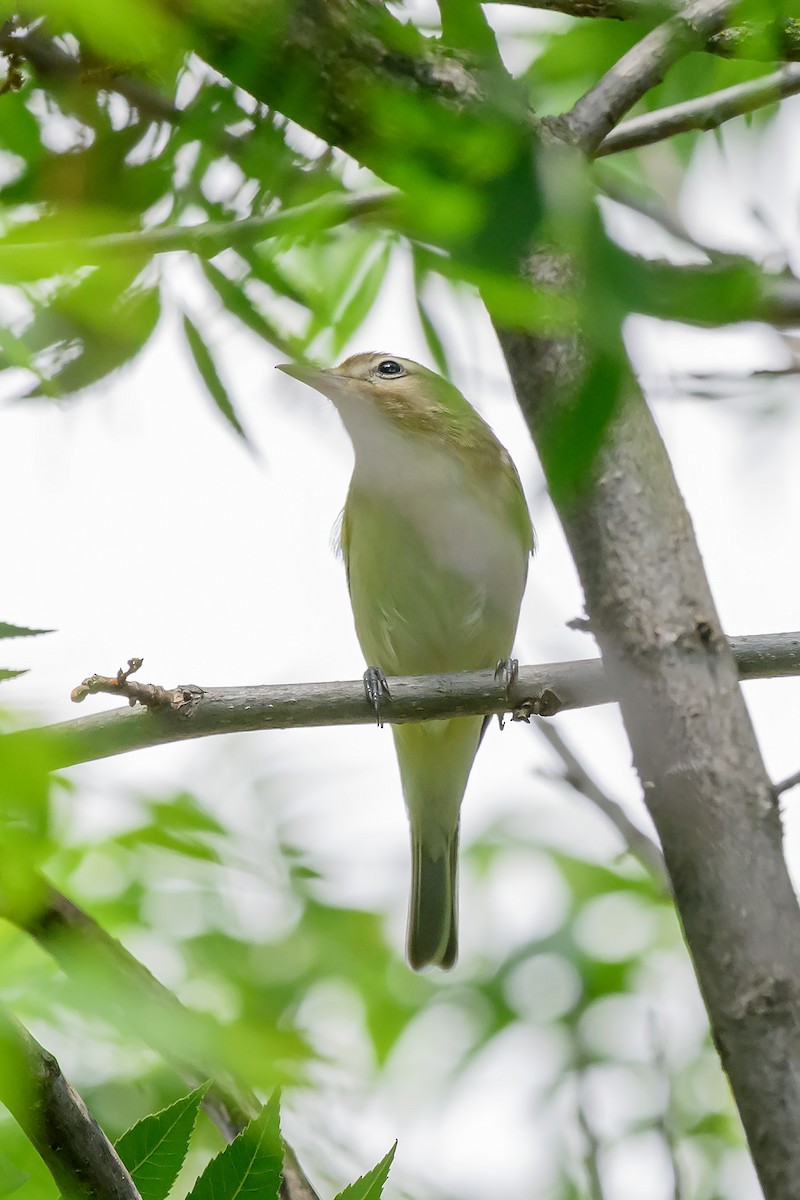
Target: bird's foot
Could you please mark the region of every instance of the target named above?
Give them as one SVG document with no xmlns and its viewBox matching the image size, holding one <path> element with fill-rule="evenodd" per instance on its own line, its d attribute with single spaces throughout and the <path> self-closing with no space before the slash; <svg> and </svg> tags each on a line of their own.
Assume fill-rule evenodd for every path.
<svg viewBox="0 0 800 1200">
<path fill-rule="evenodd" d="M 364 689 L 367 701 L 374 710 L 378 727 L 382 729 L 383 723 L 381 712 L 381 706 L 384 699 L 391 700 L 391 694 L 385 674 L 380 667 L 368 667 L 363 676 Z"/>
<path fill-rule="evenodd" d="M 519 670 L 519 663 L 517 659 L 513 658 L 507 658 L 498 661 L 495 671 L 495 681 L 504 683 L 506 692 L 506 697 L 510 699 L 511 691 L 517 681 Z M 498 721 L 501 729 L 505 728 L 504 714 L 498 713 Z"/>
</svg>

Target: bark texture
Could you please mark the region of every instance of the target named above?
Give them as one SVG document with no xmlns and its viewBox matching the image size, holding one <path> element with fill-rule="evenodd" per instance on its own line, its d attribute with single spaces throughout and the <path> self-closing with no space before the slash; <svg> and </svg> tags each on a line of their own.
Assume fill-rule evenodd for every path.
<svg viewBox="0 0 800 1200">
<path fill-rule="evenodd" d="M 678 909 L 711 1019 L 714 1038 L 732 1084 L 765 1195 L 771 1200 L 795 1198 L 800 1177 L 800 1139 L 796 1136 L 800 1102 L 800 930 L 797 902 L 783 859 L 779 814 L 739 686 L 736 665 L 722 632 L 693 531 L 656 426 L 643 398 L 632 386 L 611 427 L 592 478 L 560 515 L 580 574 L 592 627 L 621 708 L 646 802 L 660 835 Z M 535 441 L 545 449 L 549 422 L 581 370 L 577 344 L 499 332 L 518 398 Z M 559 266 L 545 260 L 533 263 L 534 274 L 554 275 Z"/>
<path fill-rule="evenodd" d="M 0 1007 L 0 1046 L 2 1065 L 0 1072 L 0 1098 L 34 1145 L 66 1200 L 142 1200 L 131 1177 L 109 1140 L 88 1112 L 84 1103 L 61 1072 L 57 1062 L 6 1009 Z"/>
</svg>

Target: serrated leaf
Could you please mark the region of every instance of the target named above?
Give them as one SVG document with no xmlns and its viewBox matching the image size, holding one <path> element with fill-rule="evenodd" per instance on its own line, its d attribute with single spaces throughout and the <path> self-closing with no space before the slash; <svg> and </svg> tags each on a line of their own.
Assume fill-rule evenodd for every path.
<svg viewBox="0 0 800 1200">
<path fill-rule="evenodd" d="M 204 1084 L 159 1112 L 144 1117 L 118 1139 L 114 1147 L 130 1172 L 143 1200 L 165 1200 L 183 1165 L 206 1086 Z"/>
<path fill-rule="evenodd" d="M 10 679 L 15 678 L 28 673 L 27 669 L 0 669 L 0 682 Z"/>
<path fill-rule="evenodd" d="M 335 1198 L 335 1200 L 380 1200 L 381 1195 L 391 1167 L 398 1143 L 395 1142 L 383 1159 L 372 1169 L 353 1183 L 344 1188 Z"/>
<path fill-rule="evenodd" d="M 38 629 L 18 626 L 8 623 L 0 622 L 0 639 L 35 636 L 55 632 L 51 629 Z"/>
<path fill-rule="evenodd" d="M 229 1145 L 209 1163 L 188 1195 L 187 1200 L 277 1200 L 281 1182 L 283 1156 L 279 1120 L 279 1095 L 276 1090 L 261 1111 Z"/>
<path fill-rule="evenodd" d="M 217 408 L 235 431 L 244 441 L 248 441 L 247 436 L 237 417 L 234 407 L 211 354 L 206 345 L 201 333 L 188 316 L 184 313 L 183 322 L 186 339 L 196 366 L 207 389 Z"/>
</svg>

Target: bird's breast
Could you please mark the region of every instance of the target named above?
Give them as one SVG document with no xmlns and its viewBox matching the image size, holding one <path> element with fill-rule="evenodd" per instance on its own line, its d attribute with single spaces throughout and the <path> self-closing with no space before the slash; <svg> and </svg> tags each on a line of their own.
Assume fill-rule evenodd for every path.
<svg viewBox="0 0 800 1200">
<path fill-rule="evenodd" d="M 507 511 L 502 476 L 493 489 L 491 480 L 471 473 L 458 459 L 420 445 L 393 442 L 365 461 L 358 457 L 346 508 L 349 580 L 357 629 L 366 657 L 387 669 L 404 673 L 486 667 L 510 653 L 527 569 L 527 555 Z"/>
</svg>

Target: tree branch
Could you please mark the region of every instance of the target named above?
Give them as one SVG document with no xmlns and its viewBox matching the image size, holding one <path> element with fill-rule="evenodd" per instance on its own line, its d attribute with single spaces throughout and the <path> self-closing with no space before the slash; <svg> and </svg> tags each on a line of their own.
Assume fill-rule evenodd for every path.
<svg viewBox="0 0 800 1200">
<path fill-rule="evenodd" d="M 669 68 L 690 50 L 701 45 L 706 38 L 721 29 L 734 0 L 691 0 L 683 10 L 649 32 L 616 63 L 566 114 L 547 123 L 556 136 L 592 155 L 626 112 L 654 86 L 661 81 Z"/>
<path fill-rule="evenodd" d="M 175 121 L 182 115 L 171 101 L 145 82 L 110 64 L 101 63 L 93 57 L 75 57 L 52 39 L 32 30 L 19 31 L 13 21 L 7 21 L 0 29 L 0 53 L 23 59 L 31 65 L 43 84 L 53 86 L 91 84 L 92 89 L 113 91 L 124 97 L 130 105 L 150 118 Z"/>
<path fill-rule="evenodd" d="M 190 1088 L 212 1080 L 202 1102 L 204 1108 L 228 1142 L 260 1111 L 261 1105 L 256 1095 L 217 1063 L 201 1057 L 188 1061 L 179 1048 L 193 1039 L 209 1054 L 207 1031 L 203 1017 L 189 1009 L 117 941 L 106 932 L 92 917 L 39 877 L 36 904 L 18 911 L 4 902 L 0 914 L 26 932 L 53 957 L 68 976 L 85 984 L 84 996 L 96 998 L 98 1011 L 105 1019 L 116 1018 L 121 1029 L 127 1033 L 133 1031 L 175 1068 Z M 290 1147 L 286 1146 L 282 1200 L 317 1200 L 316 1194 L 302 1171 Z"/>
<path fill-rule="evenodd" d="M 52 770 L 152 746 L 219 734 L 274 729 L 375 723 L 375 713 L 365 699 L 362 681 L 201 689 L 194 685 L 162 690 L 176 699 L 176 707 L 150 710 L 139 707 L 108 710 L 94 716 L 4 735 L 7 739 L 32 741 Z M 391 723 L 513 712 L 524 719 L 533 714 L 551 716 L 558 712 L 611 702 L 618 697 L 598 658 L 521 668 L 509 694 L 491 670 L 435 676 L 390 678 L 391 700 L 381 710 L 382 719 Z M 800 675 L 800 632 L 736 637 L 729 640 L 742 680 Z"/>
<path fill-rule="evenodd" d="M 800 784 L 800 771 L 797 771 L 783 780 L 775 784 L 773 790 L 776 796 L 778 796 Z"/>
<path fill-rule="evenodd" d="M 595 158 L 650 144 L 690 130 L 704 131 L 715 128 L 727 121 L 800 92 L 800 65 L 790 65 L 760 79 L 717 91 L 701 98 L 687 101 L 623 122 L 602 141 L 595 152 Z"/>
<path fill-rule="evenodd" d="M 0 1049 L 3 1053 L 0 1074 L 0 1098 L 32 1143 L 53 1177 L 62 1195 L 70 1200 L 141 1200 L 139 1191 L 106 1135 L 90 1115 L 83 1101 L 62 1074 L 55 1058 L 41 1046 L 7 1009 L 0 1005 Z"/>
<path fill-rule="evenodd" d="M 352 220 L 394 216 L 397 210 L 397 193 L 389 188 L 371 192 L 335 192 L 304 204 L 273 213 L 229 221 L 213 221 L 192 225 L 167 225 L 144 229 L 49 241 L 25 241 L 11 235 L 0 240 L 0 264 L 13 269 L 15 261 L 27 267 L 34 256 L 50 262 L 59 271 L 100 264 L 110 258 L 124 257 L 147 258 L 154 254 L 176 251 L 190 251 L 210 258 L 228 248 L 250 245 L 280 236 L 296 235 L 307 237 Z"/>
<path fill-rule="evenodd" d="M 729 1077 L 766 1200 L 792 1200 L 800 1173 L 800 1142 L 796 1135 L 800 1103 L 800 945 L 797 901 L 783 859 L 779 814 L 738 684 L 739 673 L 719 623 L 689 518 L 652 416 L 632 382 L 617 407 L 592 470 L 579 491 L 558 509 L 585 590 L 587 608 L 609 680 L 614 682 L 645 800 L 659 834 L 674 894 L 723 1065 Z M 548 434 L 555 413 L 570 404 L 583 372 L 581 344 L 501 331 L 499 335 L 523 412 L 539 449 L 546 475 L 557 471 Z M 540 255 L 530 262 L 534 280 L 563 278 L 566 268 L 549 255 Z"/>
<path fill-rule="evenodd" d="M 790 62 L 800 60 L 800 20 L 785 15 L 770 21 L 747 22 L 723 29 L 709 37 L 700 48 L 709 53 L 723 57 L 769 62 L 783 61 Z M 558 12 L 573 17 L 639 21 L 651 26 L 669 17 L 679 10 L 680 5 L 648 0 L 501 0 L 503 4 L 533 9 Z"/>
</svg>

